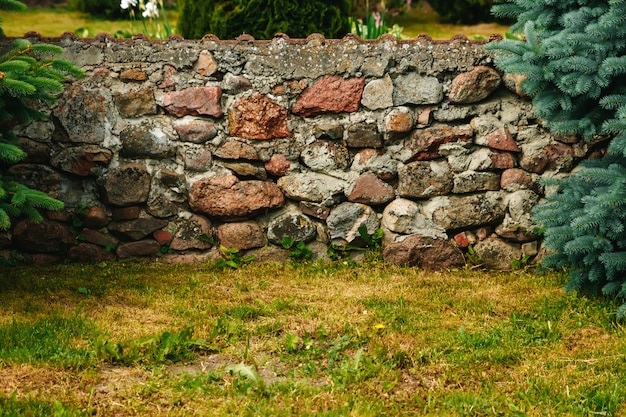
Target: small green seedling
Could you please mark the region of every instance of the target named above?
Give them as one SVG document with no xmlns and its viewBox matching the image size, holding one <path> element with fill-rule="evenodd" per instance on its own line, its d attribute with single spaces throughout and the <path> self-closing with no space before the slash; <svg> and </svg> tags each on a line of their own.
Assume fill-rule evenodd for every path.
<svg viewBox="0 0 626 417">
<path fill-rule="evenodd" d="M 511 265 L 513 270 L 520 270 L 525 268 L 529 266 L 530 256 L 528 255 L 524 255 L 519 259 L 513 259 L 512 261 L 512 265 Z"/>
<path fill-rule="evenodd" d="M 296 242 L 292 237 L 286 236 L 282 238 L 281 244 L 284 249 L 291 249 L 289 256 L 291 259 L 297 262 L 304 262 L 312 258 L 312 252 L 306 245 L 304 241 Z"/>
<path fill-rule="evenodd" d="M 254 260 L 254 256 L 253 255 L 242 257 L 239 252 L 239 249 L 235 248 L 228 248 L 222 245 L 221 244 L 219 248 L 224 258 L 219 259 L 215 262 L 215 266 L 220 268 L 239 269 L 244 265 Z"/>
<path fill-rule="evenodd" d="M 353 251 L 369 251 L 374 254 L 379 254 L 382 248 L 383 229 L 377 228 L 371 235 L 369 232 L 366 225 L 364 223 L 357 229 L 361 240 L 361 245 L 357 244 L 349 244 L 342 247 L 334 243 L 329 246 L 327 253 L 330 259 L 335 260 L 346 258 Z"/>
<path fill-rule="evenodd" d="M 466 261 L 467 264 L 473 266 L 478 266 L 482 264 L 482 260 L 475 251 L 475 250 L 472 245 L 467 246 L 467 251 L 465 255 Z"/>
</svg>

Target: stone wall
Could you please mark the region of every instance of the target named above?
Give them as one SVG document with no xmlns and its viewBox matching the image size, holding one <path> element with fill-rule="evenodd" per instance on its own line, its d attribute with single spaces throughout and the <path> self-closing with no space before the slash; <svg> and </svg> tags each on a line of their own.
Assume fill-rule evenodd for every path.
<svg viewBox="0 0 626 417">
<path fill-rule="evenodd" d="M 286 260 L 288 252 L 280 246 L 284 235 L 307 243 L 317 258 L 325 256 L 328 245 L 356 244 L 363 224 L 371 234 L 380 227 L 384 232 L 384 257 L 391 262 L 435 268 L 460 266 L 469 245 L 489 268 L 509 268 L 513 259 L 532 258 L 541 250 L 530 210 L 542 198 L 541 176 L 566 175 L 590 150 L 574 137 L 552 137 L 535 118 L 530 102 L 515 93 L 515 79 L 499 75 L 481 44 L 461 37 L 438 43 L 426 37 L 401 42 L 387 36 L 378 41 L 363 41 L 352 36 L 332 41 L 315 34 L 303 40 L 277 35 L 272 41 L 257 41 L 245 36 L 233 42 L 210 37 L 193 42 L 174 37 L 167 41 L 119 40 L 103 35 L 93 39 L 78 39 L 70 34 L 50 39 L 27 33 L 31 40 L 59 44 L 65 49 L 64 56 L 86 69 L 87 77 L 70 84 L 54 109 L 47 109 L 49 119 L 16 130 L 29 157 L 5 173 L 27 185 L 45 191 L 66 203 L 66 212 L 47 213 L 45 222 L 15 221 L 12 231 L 0 234 L 0 248 L 5 256 L 36 260 L 96 261 L 160 255 L 165 262 L 199 261 L 220 256 L 216 244 L 254 255 L 257 260 Z"/>
</svg>

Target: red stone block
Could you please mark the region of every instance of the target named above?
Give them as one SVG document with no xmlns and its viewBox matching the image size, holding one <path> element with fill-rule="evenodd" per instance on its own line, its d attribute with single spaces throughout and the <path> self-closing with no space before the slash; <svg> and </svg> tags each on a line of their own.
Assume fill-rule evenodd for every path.
<svg viewBox="0 0 626 417">
<path fill-rule="evenodd" d="M 362 95 L 366 80 L 362 77 L 358 78 L 344 79 L 343 77 L 332 75 L 328 75 L 317 81 L 310 87 L 304 90 L 297 100 L 292 109 L 293 113 L 305 117 L 309 117 L 324 113 L 356 112 L 359 108 Z"/>
</svg>

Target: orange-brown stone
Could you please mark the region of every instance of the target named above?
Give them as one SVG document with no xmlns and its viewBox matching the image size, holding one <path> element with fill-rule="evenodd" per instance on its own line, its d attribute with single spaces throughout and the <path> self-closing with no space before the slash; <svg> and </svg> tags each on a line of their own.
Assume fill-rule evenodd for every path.
<svg viewBox="0 0 626 417">
<path fill-rule="evenodd" d="M 249 97 L 240 99 L 228 114 L 230 132 L 231 136 L 235 136 L 247 139 L 265 140 L 269 139 L 291 137 L 292 133 L 288 130 L 287 123 L 289 118 L 287 109 L 277 104 L 267 97 L 259 93 L 254 93 Z"/>
<path fill-rule="evenodd" d="M 293 113 L 301 116 L 308 117 L 326 113 L 355 112 L 359 109 L 361 99 L 366 80 L 362 77 L 358 78 L 345 79 L 339 76 L 328 75 L 315 82 L 312 86 L 304 90 L 297 100 L 292 109 Z"/>
</svg>

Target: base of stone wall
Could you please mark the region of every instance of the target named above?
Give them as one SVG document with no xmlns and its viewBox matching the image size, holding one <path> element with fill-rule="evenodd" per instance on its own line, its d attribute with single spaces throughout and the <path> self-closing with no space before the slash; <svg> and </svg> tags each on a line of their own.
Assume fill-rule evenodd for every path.
<svg viewBox="0 0 626 417">
<path fill-rule="evenodd" d="M 45 219 L 41 224 L 22 219 L 14 229 L 16 234 L 0 233 L 0 264 L 10 265 L 33 264 L 91 263 L 119 261 L 131 259 L 150 259 L 167 264 L 200 264 L 219 265 L 221 260 L 239 259 L 241 266 L 245 263 L 334 262 L 361 262 L 373 260 L 380 260 L 396 265 L 434 270 L 445 270 L 466 267 L 482 267 L 492 270 L 509 270 L 532 265 L 540 260 L 542 250 L 539 236 L 520 232 L 506 239 L 496 233 L 495 228 L 483 227 L 473 231 L 461 232 L 450 238 L 413 234 L 400 237 L 387 230 L 373 243 L 369 245 L 360 237 L 353 241 L 336 243 L 311 241 L 304 245 L 306 256 L 296 249 L 296 241 L 289 249 L 269 243 L 264 236 L 262 246 L 245 249 L 224 246 L 209 237 L 201 240 L 203 248 L 188 248 L 177 251 L 170 248 L 174 239 L 167 230 L 159 229 L 149 232 L 139 240 L 123 242 L 101 230 L 86 228 L 83 223 L 77 228 L 68 223 L 76 216 L 55 214 L 55 217 L 67 218 L 68 222 Z M 100 210 L 90 210 L 81 222 L 103 222 Z M 27 251 L 13 248 L 14 245 L 31 249 Z M 33 252 L 32 248 L 39 248 L 40 252 Z M 101 219 L 96 221 L 89 213 Z"/>
</svg>

